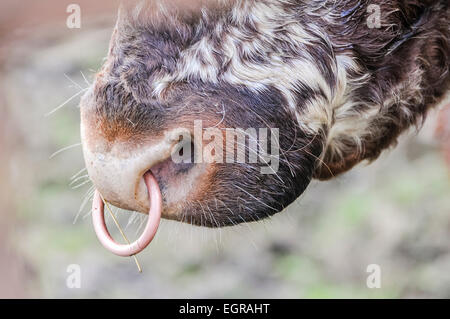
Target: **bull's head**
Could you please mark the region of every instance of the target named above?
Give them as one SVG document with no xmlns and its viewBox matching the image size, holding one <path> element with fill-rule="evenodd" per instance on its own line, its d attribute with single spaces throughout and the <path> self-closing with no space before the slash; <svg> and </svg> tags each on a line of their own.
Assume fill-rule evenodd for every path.
<svg viewBox="0 0 450 319">
<path fill-rule="evenodd" d="M 364 159 L 373 160 L 406 128 L 417 122 L 445 91 L 448 84 L 449 36 L 448 9 L 443 1 L 435 1 L 434 8 L 426 4 L 403 5 L 380 3 L 383 22 L 380 28 L 371 28 L 366 22 L 369 17 L 366 7 L 353 1 L 332 2 L 263 0 L 259 1 L 152 1 L 135 2 L 121 8 L 106 61 L 81 104 L 82 138 L 88 172 L 95 186 L 109 202 L 126 209 L 147 212 L 148 202 L 143 176 L 150 169 L 159 181 L 163 199 L 163 217 L 211 227 L 222 226 L 257 220 L 279 212 L 301 194 L 313 178 L 327 179 L 346 171 Z"/>
</svg>

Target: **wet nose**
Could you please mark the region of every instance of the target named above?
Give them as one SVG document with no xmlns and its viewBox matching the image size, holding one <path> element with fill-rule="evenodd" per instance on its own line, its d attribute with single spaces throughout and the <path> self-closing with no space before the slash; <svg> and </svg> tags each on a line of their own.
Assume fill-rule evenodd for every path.
<svg viewBox="0 0 450 319">
<path fill-rule="evenodd" d="M 177 144 L 180 134 L 179 130 L 175 130 L 168 132 L 161 138 L 147 142 L 135 142 L 131 141 L 117 142 L 119 141 L 108 142 L 97 136 L 89 131 L 82 121 L 81 128 L 81 136 L 86 167 L 90 178 L 98 192 L 102 195 L 105 200 L 118 207 L 125 209 L 144 213 L 148 213 L 150 202 L 148 196 L 148 192 L 143 178 L 146 172 L 150 170 L 153 166 L 170 157 L 173 147 Z"/>
<path fill-rule="evenodd" d="M 106 200 L 114 205 L 124 209 L 142 212 L 146 212 L 149 206 L 149 201 L 146 195 L 143 177 L 145 173 L 156 159 L 152 158 L 151 154 L 142 153 L 140 154 L 128 154 L 124 157 L 119 157 L 112 152 L 98 152 L 87 147 L 83 149 L 88 173 L 96 189 Z"/>
</svg>

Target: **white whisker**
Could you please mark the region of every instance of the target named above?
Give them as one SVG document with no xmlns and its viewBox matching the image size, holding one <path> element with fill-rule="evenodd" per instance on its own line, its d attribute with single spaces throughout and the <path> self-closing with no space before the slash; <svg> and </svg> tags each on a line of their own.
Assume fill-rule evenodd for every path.
<svg viewBox="0 0 450 319">
<path fill-rule="evenodd" d="M 72 186 L 72 190 L 73 190 L 77 189 L 89 183 L 91 183 L 91 180 L 89 179 L 85 181 L 73 187 Z"/>
<path fill-rule="evenodd" d="M 76 86 L 81 90 L 85 89 L 82 87 L 76 82 L 72 79 L 66 74 L 64 74 L 65 77 Z"/>
<path fill-rule="evenodd" d="M 91 85 L 91 82 L 90 84 L 83 72 L 80 70 L 80 72 L 86 84 L 89 86 Z"/>
<path fill-rule="evenodd" d="M 74 99 L 84 93 L 88 88 L 86 88 L 75 94 L 64 102 L 54 109 L 46 114 L 45 113 L 45 117 L 47 117 L 51 115 L 66 105 Z"/>
<path fill-rule="evenodd" d="M 81 213 L 84 209 L 88 202 L 90 201 L 94 194 L 95 190 L 94 186 L 91 186 L 84 196 L 85 197 L 74 219 L 73 224 L 75 224 L 78 220 L 79 217 Z"/>
<path fill-rule="evenodd" d="M 83 175 L 76 178 L 69 183 L 69 187 L 81 180 L 85 179 L 89 179 L 89 175 L 87 174 L 85 175 Z"/>
<path fill-rule="evenodd" d="M 234 186 L 242 191 L 260 203 L 265 206 L 275 211 L 277 211 L 277 210 L 269 205 L 268 205 L 265 203 L 260 199 L 251 194 L 242 188 L 237 185 L 234 185 Z M 270 217 L 269 215 L 268 217 Z"/>
<path fill-rule="evenodd" d="M 82 169 L 71 177 L 70 180 L 72 180 L 76 178 L 81 174 L 86 171 L 87 171 L 87 168 L 84 168 Z"/>
<path fill-rule="evenodd" d="M 65 151 L 82 145 L 82 143 L 76 143 L 78 144 L 74 144 L 63 148 L 57 151 L 50 156 L 49 159 L 51 159 L 57 155 Z"/>
</svg>

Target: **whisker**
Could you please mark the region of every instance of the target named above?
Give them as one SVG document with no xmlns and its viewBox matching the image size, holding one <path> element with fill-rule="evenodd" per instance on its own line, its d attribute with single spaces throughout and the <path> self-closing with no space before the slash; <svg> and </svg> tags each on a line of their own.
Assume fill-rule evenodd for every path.
<svg viewBox="0 0 450 319">
<path fill-rule="evenodd" d="M 87 171 L 87 168 L 84 168 L 82 169 L 70 178 L 70 180 L 72 180 L 76 178 L 81 174 L 86 171 Z"/>
<path fill-rule="evenodd" d="M 248 192 L 242 188 L 237 185 L 234 185 L 234 186 L 242 191 L 260 203 L 269 208 L 275 211 L 276 211 L 278 210 L 270 206 L 265 203 L 260 199 L 259 199 Z"/>
<path fill-rule="evenodd" d="M 89 183 L 91 183 L 91 180 L 89 179 L 81 183 L 76 186 L 72 187 L 72 191 L 73 190 L 77 189 Z"/>
<path fill-rule="evenodd" d="M 45 113 L 45 117 L 47 117 L 51 115 L 66 105 L 74 99 L 84 93 L 88 88 L 86 88 L 75 94 L 64 102 L 54 109 L 46 114 Z"/>
<path fill-rule="evenodd" d="M 49 158 L 50 159 L 54 158 L 55 156 L 65 151 L 82 145 L 82 143 L 76 143 L 78 144 L 74 144 L 63 148 L 59 150 L 52 154 Z"/>
<path fill-rule="evenodd" d="M 277 178 L 284 184 L 284 182 L 280 176 L 278 174 L 269 164 L 265 159 L 265 158 L 258 153 L 258 150 L 256 150 L 248 146 L 245 143 L 241 143 L 237 141 L 235 145 L 242 146 L 250 152 L 254 152 L 252 153 L 258 156 L 257 157 L 267 165 L 272 171 Z M 261 146 L 257 140 L 256 141 L 256 142 L 259 147 Z"/>
<path fill-rule="evenodd" d="M 222 234 L 221 230 L 220 225 L 217 221 L 216 218 L 215 218 L 213 213 L 209 207 L 208 203 L 206 206 L 209 212 L 210 212 L 210 216 L 211 216 L 214 222 L 217 227 L 219 234 L 219 243 L 223 242 L 222 241 Z"/>
<path fill-rule="evenodd" d="M 135 235 L 137 235 L 139 233 L 146 221 L 147 216 L 145 215 L 143 216 L 139 216 L 140 220 L 140 223 L 136 231 Z M 139 215 L 141 215 L 140 213 Z"/>
<path fill-rule="evenodd" d="M 137 217 L 137 212 L 132 212 L 130 217 L 128 219 L 127 225 L 125 226 L 125 230 L 127 230 L 130 226 L 136 222 L 138 215 Z"/>
<path fill-rule="evenodd" d="M 82 87 L 76 82 L 72 79 L 66 74 L 63 75 L 71 82 L 75 85 L 81 90 L 85 89 Z"/>
<path fill-rule="evenodd" d="M 85 175 L 83 175 L 76 178 L 69 183 L 69 187 L 76 183 L 77 182 L 83 179 L 87 179 L 85 178 L 89 179 L 89 175 L 87 174 Z"/>
<path fill-rule="evenodd" d="M 91 186 L 86 193 L 78 211 L 74 219 L 73 224 L 76 224 L 82 211 L 83 211 L 88 202 L 92 199 L 93 196 L 95 191 L 95 187 L 93 186 Z"/>
<path fill-rule="evenodd" d="M 82 219 L 84 220 L 85 219 L 89 216 L 90 216 L 92 212 L 90 208 L 87 213 L 84 215 L 83 215 Z"/>
<path fill-rule="evenodd" d="M 85 82 L 89 87 L 91 84 L 87 79 L 83 72 L 80 70 L 80 72 Z"/>
</svg>

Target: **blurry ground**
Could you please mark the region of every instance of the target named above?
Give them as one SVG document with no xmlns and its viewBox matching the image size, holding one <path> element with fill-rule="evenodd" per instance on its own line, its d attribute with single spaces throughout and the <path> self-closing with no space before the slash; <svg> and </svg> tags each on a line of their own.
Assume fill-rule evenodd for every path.
<svg viewBox="0 0 450 319">
<path fill-rule="evenodd" d="M 23 269 L 23 277 L 16 283 L 28 297 L 146 297 L 151 298 L 200 297 L 266 297 L 270 298 L 363 297 L 450 297 L 450 176 L 432 136 L 435 120 L 432 113 L 426 126 L 418 136 L 413 132 L 404 137 L 397 148 L 385 154 L 374 165 L 360 167 L 332 182 L 313 182 L 304 195 L 286 211 L 263 223 L 245 225 L 232 229 L 211 230 L 164 221 L 155 241 L 139 258 L 144 270 L 143 274 L 138 273 L 132 259 L 113 256 L 101 247 L 94 234 L 90 221 L 88 204 L 74 223 L 85 194 L 91 185 L 86 184 L 73 190 L 69 185 L 70 178 L 84 167 L 80 146 L 71 148 L 50 158 L 58 150 L 80 142 L 79 133 L 78 96 L 50 117 L 44 115 L 87 86 L 83 73 L 89 81 L 102 63 L 114 22 L 108 20 L 77 31 L 52 32 L 52 37 L 44 32 L 14 48 L 9 55 L 0 77 L 4 93 L 1 114 L 8 123 L 3 129 L 13 142 L 0 151 L 9 157 L 1 162 L 7 176 L 0 183 L 1 191 L 12 205 L 5 214 L 11 222 L 7 239 L 0 244 L 8 251 L 18 255 Z M 368 289 L 366 285 L 366 266 L 377 263 L 382 269 L 382 289 Z M 81 266 L 81 289 L 70 289 L 66 286 L 67 268 L 71 263 Z M 131 238 L 136 232 L 136 225 L 131 225 L 127 231 Z M 0 282 L 0 292 L 10 289 L 4 282 Z M 129 215 L 122 213 L 124 226 Z M 72 186 L 83 183 L 83 177 Z M 8 209 L 2 202 L 2 210 Z"/>
</svg>

